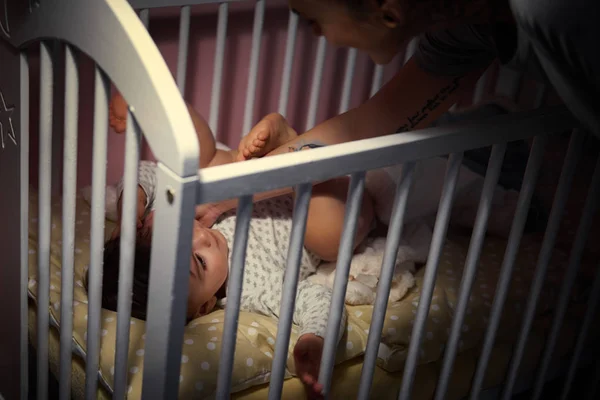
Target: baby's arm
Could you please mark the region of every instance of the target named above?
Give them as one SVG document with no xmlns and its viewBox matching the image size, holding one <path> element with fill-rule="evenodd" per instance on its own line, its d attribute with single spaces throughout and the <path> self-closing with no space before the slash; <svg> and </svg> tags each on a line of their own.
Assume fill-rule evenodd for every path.
<svg viewBox="0 0 600 400">
<path fill-rule="evenodd" d="M 310 398 L 320 395 L 322 390 L 322 385 L 317 382 L 330 308 L 332 292 L 324 286 L 305 281 L 299 282 L 292 322 L 300 327 L 299 338 L 294 348 L 294 357 L 296 369 L 296 374 L 305 386 Z M 283 283 L 283 271 L 269 271 L 268 285 L 263 285 L 256 291 L 244 292 L 242 296 L 242 308 L 247 311 L 254 312 L 279 318 L 280 312 Z M 337 341 L 339 342 L 345 331 L 347 320 L 347 314 L 344 306 L 342 313 Z"/>
<path fill-rule="evenodd" d="M 154 205 L 157 179 L 156 178 L 156 165 L 154 162 L 146 161 L 141 161 L 138 169 L 137 206 L 137 229 L 142 228 L 146 217 L 152 209 Z M 122 177 L 117 184 L 117 212 L 118 218 L 116 227 L 111 236 L 114 238 L 120 233 L 120 229 L 122 212 L 122 198 L 124 182 Z"/>
<path fill-rule="evenodd" d="M 332 297 L 332 292 L 326 287 L 305 280 L 299 283 L 294 316 L 294 322 L 300 326 L 299 338 L 293 351 L 296 370 L 296 374 L 305 386 L 310 398 L 322 395 L 322 384 L 318 382 L 321 359 Z M 339 342 L 345 331 L 347 320 L 346 308 L 343 307 L 336 344 Z"/>
<path fill-rule="evenodd" d="M 300 327 L 299 337 L 308 334 L 313 334 L 324 339 L 326 332 L 327 324 L 332 296 L 332 291 L 328 288 L 324 286 L 312 283 L 307 280 L 304 280 L 298 283 L 298 290 L 294 313 L 294 323 Z M 346 310 L 344 306 L 340 325 L 340 329 L 337 339 L 338 343 L 344 333 L 347 319 Z"/>
</svg>

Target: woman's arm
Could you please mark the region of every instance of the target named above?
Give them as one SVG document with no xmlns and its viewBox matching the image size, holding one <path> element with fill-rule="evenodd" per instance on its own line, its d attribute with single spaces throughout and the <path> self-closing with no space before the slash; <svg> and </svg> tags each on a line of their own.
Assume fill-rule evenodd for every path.
<svg viewBox="0 0 600 400">
<path fill-rule="evenodd" d="M 477 71 L 463 77 L 444 77 L 431 74 L 421 69 L 412 57 L 401 70 L 373 97 L 358 107 L 324 122 L 268 154 L 269 156 L 288 152 L 310 144 L 323 145 L 331 145 L 381 136 L 399 132 L 421 129 L 427 127 L 461 99 L 465 94 L 470 93 L 483 71 Z"/>
<path fill-rule="evenodd" d="M 442 77 L 431 74 L 419 68 L 412 57 L 393 79 L 382 87 L 376 95 L 358 107 L 328 120 L 270 152 L 265 156 L 272 156 L 286 153 L 312 145 L 330 145 L 381 136 L 398 132 L 421 129 L 428 126 L 462 98 L 465 94 L 470 93 L 483 70 L 473 72 L 463 77 Z M 221 213 L 237 207 L 237 199 L 231 199 L 214 204 L 198 206 L 196 215 L 197 219 L 210 226 Z M 254 202 L 291 193 L 293 188 L 283 188 L 254 195 Z M 257 135 L 256 129 L 264 129 L 263 125 L 258 124 L 249 135 Z"/>
</svg>

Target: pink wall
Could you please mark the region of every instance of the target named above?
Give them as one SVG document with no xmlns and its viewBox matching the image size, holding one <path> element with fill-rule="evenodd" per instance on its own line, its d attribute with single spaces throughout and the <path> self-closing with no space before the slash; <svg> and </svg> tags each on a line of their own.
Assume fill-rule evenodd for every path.
<svg viewBox="0 0 600 400">
<path fill-rule="evenodd" d="M 253 2 L 230 3 L 219 120 L 217 132 L 218 140 L 234 147 L 242 134 L 242 129 L 253 25 Z M 217 5 L 201 5 L 192 8 L 185 98 L 208 120 L 210 107 L 217 22 Z M 277 110 L 287 32 L 288 14 L 287 1 L 268 1 L 262 38 L 254 115 L 254 122 L 259 121 L 260 117 Z M 297 38 L 287 114 L 289 121 L 300 132 L 304 131 L 317 42 L 308 26 L 300 22 Z M 80 61 L 80 120 L 78 186 L 91 184 L 92 125 L 93 115 L 93 63 L 82 54 Z M 328 45 L 317 117 L 317 123 L 337 114 L 343 81 L 347 50 L 334 48 Z M 175 75 L 177 59 L 179 27 L 179 8 L 151 9 L 150 16 L 150 32 L 171 71 Z M 39 75 L 38 46 L 31 48 L 31 127 L 32 157 L 31 174 L 32 182 L 37 182 L 37 131 L 39 116 Z M 365 54 L 359 54 L 356 63 L 350 107 L 357 106 L 369 97 L 374 65 Z M 124 157 L 124 137 L 109 131 L 109 150 L 107 177 L 109 183 L 115 183 L 121 176 Z M 390 79 L 400 66 L 401 56 L 385 67 L 384 82 Z M 55 132 L 57 146 L 61 146 L 60 136 Z M 528 99 L 532 95 L 525 92 L 522 98 Z M 144 158 L 151 158 L 150 152 L 145 151 Z M 61 119 L 62 111 L 54 115 Z M 60 171 L 56 171 L 56 176 L 60 176 Z"/>
</svg>

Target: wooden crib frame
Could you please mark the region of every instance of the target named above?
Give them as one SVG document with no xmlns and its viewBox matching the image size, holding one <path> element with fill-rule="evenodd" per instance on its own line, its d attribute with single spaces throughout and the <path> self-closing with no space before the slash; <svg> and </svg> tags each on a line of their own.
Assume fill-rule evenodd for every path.
<svg viewBox="0 0 600 400">
<path fill-rule="evenodd" d="M 25 50 L 30 43 L 41 42 L 39 230 L 39 304 L 48 304 L 48 288 L 51 176 L 60 161 L 52 158 L 52 64 L 50 40 L 57 39 L 66 44 L 65 56 L 66 70 L 63 187 L 63 251 L 60 398 L 70 397 L 72 306 L 73 237 L 77 158 L 77 67 L 75 49 L 87 54 L 96 64 L 91 260 L 90 265 L 88 333 L 86 368 L 86 398 L 96 396 L 99 346 L 101 277 L 102 266 L 106 146 L 108 123 L 107 107 L 110 80 L 117 86 L 130 105 L 126 143 L 125 188 L 123 202 L 122 244 L 133 243 L 135 232 L 135 193 L 141 131 L 158 161 L 156 228 L 152 257 L 146 345 L 149 349 L 144 364 L 143 398 L 177 398 L 185 310 L 193 212 L 196 204 L 239 197 L 238 219 L 224 335 L 217 398 L 228 398 L 235 343 L 247 230 L 253 194 L 295 186 L 298 193 L 310 193 L 311 183 L 345 175 L 352 176 L 320 378 L 327 389 L 331 379 L 337 331 L 344 301 L 353 236 L 367 170 L 403 163 L 407 166 L 397 194 L 386 250 L 383 276 L 391 277 L 394 255 L 400 239 L 404 208 L 416 160 L 451 154 L 435 226 L 432 245 L 398 399 L 410 399 L 417 358 L 432 294 L 440 252 L 446 232 L 463 151 L 494 145 L 463 278 L 460 297 L 438 387 L 447 386 L 485 228 L 491 200 L 507 142 L 535 137 L 503 266 L 502 279 L 494 300 L 486 338 L 471 391 L 472 398 L 480 398 L 483 378 L 506 295 L 506 287 L 523 230 L 547 135 L 577 128 L 578 123 L 563 105 L 488 119 L 462 126 L 426 129 L 254 161 L 241 167 L 235 164 L 198 171 L 199 149 L 195 132 L 179 90 L 184 86 L 190 4 L 221 3 L 220 18 L 225 24 L 228 0 L 105 0 L 5 1 L 4 15 L 0 12 L 0 120 L 3 138 L 0 154 L 0 181 L 5 189 L 0 197 L 0 280 L 8 330 L 0 335 L 1 362 L 11 367 L 11 375 L 0 379 L 0 394 L 7 398 L 28 398 L 28 334 L 27 321 L 29 157 L 29 70 Z M 181 6 L 180 66 L 175 81 L 145 27 L 150 7 Z M 133 251 L 122 252 L 114 397 L 125 398 L 130 309 L 126 295 L 132 286 Z M 538 281 L 543 281 L 543 270 L 551 253 L 583 134 L 576 131 L 565 163 L 540 256 Z M 382 278 L 370 330 L 358 398 L 368 398 L 390 285 Z M 48 309 L 38 308 L 37 388 L 48 386 L 48 328 Z M 514 390 L 518 368 L 532 315 L 526 315 L 520 340 L 502 394 L 507 399 Z M 600 290 L 597 282 L 568 373 L 567 392 L 577 365 Z M 255 24 L 250 74 L 256 74 L 258 51 L 265 4 L 260 0 L 255 4 Z M 290 336 L 289 330 L 280 328 L 272 371 L 283 368 Z M 582 221 L 593 212 L 600 187 L 600 163 L 592 178 L 593 186 Z M 284 76 L 290 76 L 296 17 L 291 13 Z M 534 386 L 538 396 L 548 374 L 548 364 L 554 343 L 550 342 Z M 252 112 L 256 79 L 250 79 L 244 128 L 247 132 L 254 122 Z M 215 75 L 210 123 L 213 128 L 218 118 L 220 75 Z M 576 271 L 586 234 L 584 222 L 573 247 L 572 270 Z M 280 398 L 283 374 L 272 373 L 270 398 Z M 569 275 L 559 298 L 559 311 L 566 304 L 575 271 Z M 282 300 L 282 315 L 290 315 L 294 285 Z M 349 55 L 344 91 L 351 84 L 354 50 Z M 220 21 L 217 37 L 218 47 L 222 49 L 226 29 Z M 316 66 L 323 61 L 325 47 L 324 38 L 319 44 Z M 281 88 L 280 110 L 287 108 L 286 84 Z M 381 69 L 375 69 L 373 92 L 381 85 Z M 563 316 L 557 313 L 551 336 L 561 325 Z M 307 125 L 314 125 L 314 106 L 310 109 Z M 535 308 L 536 295 L 534 287 L 528 306 Z M 215 72 L 221 69 L 223 57 L 216 57 Z M 339 110 L 349 107 L 346 94 Z M 38 398 L 45 399 L 48 393 L 38 389 Z M 310 97 L 318 98 L 318 82 Z M 444 398 L 444 389 L 437 391 L 436 398 Z M 301 247 L 290 247 L 290 255 Z M 140 18 L 133 10 L 141 9 Z"/>
</svg>

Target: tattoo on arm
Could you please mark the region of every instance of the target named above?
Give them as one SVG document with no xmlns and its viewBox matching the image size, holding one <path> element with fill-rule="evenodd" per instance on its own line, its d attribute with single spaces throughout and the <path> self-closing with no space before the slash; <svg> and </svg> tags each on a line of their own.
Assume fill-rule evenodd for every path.
<svg viewBox="0 0 600 400">
<path fill-rule="evenodd" d="M 437 109 L 441 103 L 445 101 L 448 97 L 458 89 L 462 77 L 455 77 L 450 84 L 444 87 L 435 95 L 427 100 L 421 109 L 412 115 L 407 117 L 407 123 L 402 125 L 397 131 L 397 133 L 409 131 L 413 129 L 422 121 L 428 117 L 430 113 Z"/>
<path fill-rule="evenodd" d="M 323 147 L 326 145 L 318 142 L 305 143 L 301 141 L 301 142 L 298 143 L 292 146 L 288 147 L 289 152 L 294 152 L 306 150 Z"/>
</svg>

